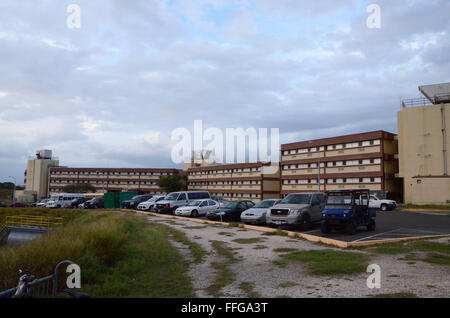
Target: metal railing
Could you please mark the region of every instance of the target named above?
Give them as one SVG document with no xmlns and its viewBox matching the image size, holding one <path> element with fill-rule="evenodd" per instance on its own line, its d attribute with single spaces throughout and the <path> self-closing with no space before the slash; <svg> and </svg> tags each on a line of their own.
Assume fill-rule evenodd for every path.
<svg viewBox="0 0 450 318">
<path fill-rule="evenodd" d="M 42 216 L 20 215 L 14 215 L 10 216 L 7 216 L 0 225 L 0 233 L 7 227 L 14 226 L 25 226 L 34 227 L 49 228 L 55 226 L 62 225 L 64 220 L 62 217 L 52 217 Z"/>
<path fill-rule="evenodd" d="M 26 285 L 26 289 L 29 291 L 29 295 L 24 296 L 26 297 L 39 298 L 55 298 L 58 296 L 58 292 L 62 292 L 72 297 L 80 298 L 89 297 L 87 294 L 80 293 L 78 289 L 63 289 L 62 291 L 58 291 L 59 273 L 60 267 L 63 265 L 67 265 L 74 264 L 71 260 L 66 260 L 59 263 L 55 268 L 54 273 L 48 276 L 41 278 L 35 279 Z M 15 295 L 19 288 L 17 287 L 0 292 L 0 298 L 9 298 L 18 297 L 18 295 Z"/>
<path fill-rule="evenodd" d="M 448 94 L 442 94 L 436 95 L 432 97 L 432 101 L 425 97 L 414 98 L 410 99 L 402 99 L 401 101 L 401 105 L 402 107 L 423 106 L 427 106 L 434 105 L 442 103 L 446 103 L 450 102 L 450 93 L 446 93 Z"/>
</svg>

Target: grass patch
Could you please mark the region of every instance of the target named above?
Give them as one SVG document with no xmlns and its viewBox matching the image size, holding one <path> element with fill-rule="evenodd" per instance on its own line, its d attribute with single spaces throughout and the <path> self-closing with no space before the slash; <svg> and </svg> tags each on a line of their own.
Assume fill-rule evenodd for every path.
<svg viewBox="0 0 450 318">
<path fill-rule="evenodd" d="M 235 228 L 239 228 L 243 229 L 245 228 L 244 225 L 237 223 L 232 222 L 228 224 L 228 227 Z"/>
<path fill-rule="evenodd" d="M 245 292 L 247 298 L 260 298 L 261 296 L 259 293 L 254 290 L 254 283 L 250 282 L 242 282 L 239 286 L 240 289 Z"/>
<path fill-rule="evenodd" d="M 206 253 L 206 251 L 197 243 L 189 240 L 184 232 L 176 230 L 172 228 L 168 228 L 168 230 L 172 236 L 174 240 L 185 245 L 189 248 L 192 255 L 194 259 L 194 262 L 198 264 L 202 262 Z"/>
<path fill-rule="evenodd" d="M 336 251 L 332 250 L 310 250 L 308 251 L 300 251 L 287 254 L 281 255 L 282 258 L 287 260 L 294 261 L 303 262 L 308 264 L 308 273 L 315 275 L 322 275 L 345 274 L 362 273 L 366 270 L 369 257 L 361 253 Z"/>
<path fill-rule="evenodd" d="M 208 228 L 208 226 L 186 226 L 182 228 L 185 229 L 194 229 L 192 230 L 203 229 Z"/>
<path fill-rule="evenodd" d="M 426 257 L 421 260 L 423 261 L 434 264 L 443 265 L 450 265 L 450 258 L 449 256 L 436 253 L 429 253 Z"/>
<path fill-rule="evenodd" d="M 378 298 L 418 298 L 417 295 L 407 292 L 402 292 L 400 293 L 381 294 L 373 295 L 369 295 L 369 297 Z"/>
<path fill-rule="evenodd" d="M 294 252 L 299 250 L 295 248 L 278 248 L 273 250 L 274 252 L 285 253 Z"/>
<path fill-rule="evenodd" d="M 256 246 L 252 248 L 255 250 L 265 249 L 268 247 L 264 245 L 256 245 Z"/>
<path fill-rule="evenodd" d="M 287 262 L 279 260 L 275 260 L 271 262 L 278 267 L 283 268 L 287 267 Z"/>
<path fill-rule="evenodd" d="M 385 244 L 379 245 L 372 249 L 370 249 L 370 251 L 378 254 L 386 254 L 390 255 L 403 254 L 411 252 L 413 249 L 412 247 L 408 246 L 403 243 L 387 243 L 389 244 Z"/>
<path fill-rule="evenodd" d="M 235 273 L 230 270 L 229 267 L 232 264 L 238 261 L 234 254 L 227 246 L 224 242 L 218 241 L 211 241 L 213 247 L 219 256 L 223 258 L 223 261 L 211 263 L 211 266 L 215 269 L 216 273 L 216 278 L 213 284 L 208 287 L 207 290 L 209 293 L 215 297 L 221 296 L 220 290 L 224 287 L 232 283 L 235 279 Z"/>
<path fill-rule="evenodd" d="M 234 236 L 235 234 L 231 232 L 219 232 L 216 234 L 220 235 L 230 237 Z"/>
<path fill-rule="evenodd" d="M 263 233 L 263 235 L 270 236 L 276 236 L 274 235 L 283 236 L 288 236 L 288 232 L 283 230 L 274 230 L 276 231 L 268 232 Z"/>
<path fill-rule="evenodd" d="M 410 243 L 412 247 L 413 247 L 422 251 L 431 252 L 437 252 L 441 253 L 450 254 L 450 244 L 428 241 L 414 241 Z"/>
<path fill-rule="evenodd" d="M 279 288 L 288 288 L 296 286 L 298 286 L 298 284 L 293 282 L 284 282 L 285 283 L 281 283 L 279 286 Z"/>
<path fill-rule="evenodd" d="M 128 214 L 105 212 L 98 212 L 78 211 L 83 214 L 67 224 L 36 239 L 15 247 L 5 246 L 0 251 L 0 290 L 14 287 L 17 282 L 17 273 L 20 268 L 29 270 L 38 277 L 46 276 L 52 273 L 57 263 L 65 259 L 69 259 L 80 265 L 82 273 L 82 291 L 94 297 L 193 297 L 194 293 L 187 272 L 189 265 L 183 260 L 175 247 L 170 244 L 169 237 L 171 231 L 169 227 L 161 224 L 149 224 L 145 219 Z"/>
<path fill-rule="evenodd" d="M 232 240 L 235 242 L 241 244 L 248 244 L 259 243 L 265 241 L 261 238 L 241 238 L 243 239 L 238 239 Z"/>
</svg>

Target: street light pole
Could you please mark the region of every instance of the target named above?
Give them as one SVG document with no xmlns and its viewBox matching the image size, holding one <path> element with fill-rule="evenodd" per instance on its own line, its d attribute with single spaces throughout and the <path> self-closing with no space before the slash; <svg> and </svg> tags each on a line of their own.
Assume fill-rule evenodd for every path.
<svg viewBox="0 0 450 318">
<path fill-rule="evenodd" d="M 12 201 L 14 203 L 15 196 L 16 186 L 16 181 L 15 177 L 9 176 L 8 177 L 14 180 L 13 194 Z"/>
<path fill-rule="evenodd" d="M 318 192 L 320 192 L 320 187 L 321 189 L 320 184 L 320 147 L 317 147 L 316 149 L 318 153 L 318 159 L 317 163 L 318 171 Z M 313 141 L 309 141 L 309 144 L 312 145 L 315 143 Z"/>
</svg>

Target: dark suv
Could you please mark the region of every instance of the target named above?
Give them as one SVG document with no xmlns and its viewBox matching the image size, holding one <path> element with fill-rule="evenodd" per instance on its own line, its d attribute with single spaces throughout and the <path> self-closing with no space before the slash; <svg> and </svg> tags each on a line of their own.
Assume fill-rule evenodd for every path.
<svg viewBox="0 0 450 318">
<path fill-rule="evenodd" d="M 138 195 L 129 200 L 123 201 L 121 207 L 125 209 L 137 209 L 137 207 L 139 204 L 140 203 L 148 200 L 152 198 L 152 195 Z"/>
<path fill-rule="evenodd" d="M 93 209 L 104 208 L 104 198 L 102 197 L 96 197 L 92 199 L 87 201 L 84 203 L 84 207 L 87 209 Z"/>
<path fill-rule="evenodd" d="M 90 200 L 91 200 L 91 198 L 81 197 L 82 198 L 77 198 L 72 200 L 71 203 L 71 208 L 75 209 L 78 208 L 79 204 L 81 204 L 86 202 Z"/>
<path fill-rule="evenodd" d="M 221 207 L 215 210 L 211 211 L 207 214 L 207 218 L 211 220 L 226 221 L 240 221 L 240 216 L 242 212 L 253 207 L 255 205 L 252 201 L 248 200 L 244 200 L 240 201 L 232 201 Z"/>
</svg>

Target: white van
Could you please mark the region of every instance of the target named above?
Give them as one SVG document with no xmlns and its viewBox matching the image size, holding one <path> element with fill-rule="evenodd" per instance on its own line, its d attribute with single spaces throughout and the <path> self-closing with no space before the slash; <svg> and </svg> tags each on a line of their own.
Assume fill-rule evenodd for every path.
<svg viewBox="0 0 450 318">
<path fill-rule="evenodd" d="M 52 197 L 47 202 L 45 206 L 47 208 L 70 208 L 72 200 L 78 198 L 82 197 L 86 197 L 86 195 L 84 194 L 57 194 L 57 195 L 50 196 Z"/>
</svg>

